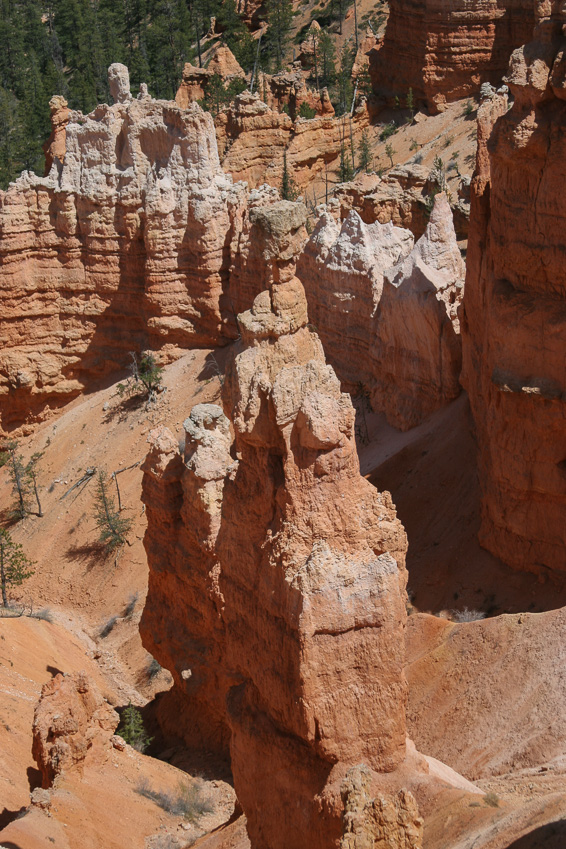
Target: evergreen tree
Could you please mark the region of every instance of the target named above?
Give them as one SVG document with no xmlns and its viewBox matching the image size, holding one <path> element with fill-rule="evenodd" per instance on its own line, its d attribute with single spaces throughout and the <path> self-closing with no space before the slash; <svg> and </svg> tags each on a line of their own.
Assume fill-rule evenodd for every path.
<svg viewBox="0 0 566 849">
<path fill-rule="evenodd" d="M 15 499 L 15 505 L 12 512 L 14 519 L 19 520 L 24 519 L 29 509 L 29 478 L 26 472 L 26 467 L 22 455 L 17 453 L 17 441 L 10 441 L 7 445 L 7 450 L 0 454 L 0 465 L 7 465 L 12 485 L 12 489 Z"/>
<path fill-rule="evenodd" d="M 358 148 L 359 164 L 360 170 L 369 172 L 372 162 L 372 156 L 368 131 L 365 128 L 362 133 Z"/>
<path fill-rule="evenodd" d="M 281 196 L 283 200 L 289 200 L 294 201 L 297 197 L 299 193 L 298 189 L 290 173 L 287 163 L 286 150 L 283 155 L 283 170 L 281 186 Z"/>
<path fill-rule="evenodd" d="M 385 151 L 386 155 L 390 158 L 391 167 L 393 167 L 393 157 L 395 153 L 395 151 L 391 142 L 388 142 L 385 147 Z"/>
<path fill-rule="evenodd" d="M 139 710 L 130 702 L 124 710 L 121 717 L 121 721 L 117 733 L 130 745 L 139 752 L 144 752 L 151 743 L 153 738 L 149 737 L 145 730 L 142 716 Z"/>
<path fill-rule="evenodd" d="M 223 0 L 217 15 L 217 23 L 222 32 L 222 40 L 230 49 L 239 63 L 245 71 L 251 70 L 254 62 L 256 49 L 254 40 L 237 11 L 235 0 Z"/>
<path fill-rule="evenodd" d="M 291 0 L 267 0 L 267 18 L 268 28 L 266 36 L 267 48 L 272 59 L 276 72 L 282 68 L 286 42 L 290 30 L 292 19 L 292 4 Z"/>
<path fill-rule="evenodd" d="M 317 45 L 318 61 L 318 67 L 320 75 L 320 82 L 321 86 L 329 86 L 333 85 L 336 79 L 336 65 L 335 67 L 336 53 L 335 47 L 331 37 L 327 31 L 322 30 L 319 36 Z"/>
<path fill-rule="evenodd" d="M 354 175 L 352 165 L 348 154 L 347 154 L 344 142 L 341 143 L 340 157 L 339 182 L 343 183 L 351 181 Z"/>
<path fill-rule="evenodd" d="M 106 473 L 100 469 L 98 474 L 95 507 L 95 514 L 96 524 L 99 531 L 99 542 L 105 546 L 108 551 L 113 551 L 125 543 L 127 534 L 131 528 L 132 520 L 122 516 L 116 508 L 113 496 L 110 494 Z"/>
<path fill-rule="evenodd" d="M 8 588 L 11 586 L 19 586 L 28 578 L 34 574 L 33 563 L 26 556 L 21 545 L 13 541 L 8 531 L 0 527 L 0 586 L 3 608 L 8 607 Z"/>
<path fill-rule="evenodd" d="M 355 57 L 355 54 L 352 48 L 345 45 L 342 51 L 340 59 L 340 64 L 337 81 L 338 85 L 338 100 L 335 106 L 336 115 L 341 115 L 350 111 L 353 93 L 352 76 L 352 70 Z"/>
</svg>

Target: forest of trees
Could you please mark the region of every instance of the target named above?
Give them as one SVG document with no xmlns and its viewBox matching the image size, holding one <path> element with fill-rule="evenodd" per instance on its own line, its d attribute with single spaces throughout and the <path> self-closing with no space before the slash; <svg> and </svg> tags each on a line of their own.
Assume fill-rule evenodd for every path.
<svg viewBox="0 0 566 849">
<path fill-rule="evenodd" d="M 0 0 L 0 124 L 0 188 L 4 188 L 25 169 L 42 174 L 44 165 L 43 144 L 50 133 L 49 100 L 53 94 L 63 94 L 71 107 L 88 114 L 98 103 L 110 101 L 106 69 L 112 62 L 122 62 L 129 67 L 132 92 L 137 92 L 140 82 L 147 82 L 151 96 L 173 100 L 180 81 L 184 62 L 203 63 L 204 39 L 214 15 L 217 30 L 244 69 L 249 72 L 258 58 L 262 69 L 275 72 L 289 59 L 289 34 L 293 17 L 292 0 L 265 0 L 262 10 L 268 26 L 258 57 L 257 45 L 237 11 L 236 0 Z M 350 111 L 353 92 L 351 71 L 355 53 L 355 45 L 346 46 L 339 57 L 327 31 L 323 30 L 318 40 L 312 83 L 318 87 L 329 86 L 337 114 Z M 352 0 L 331 0 L 321 14 L 325 24 L 341 27 L 343 16 Z M 237 92 L 217 86 L 203 105 L 215 112 Z M 303 38 L 302 30 L 294 40 Z"/>
<path fill-rule="evenodd" d="M 216 16 L 223 38 L 247 71 L 255 59 L 255 43 L 237 12 L 235 0 L 0 0 L 0 139 L 0 187 L 5 188 L 24 168 L 42 173 L 44 164 L 42 145 L 50 131 L 48 99 L 54 94 L 64 94 L 71 107 L 89 113 L 98 102 L 109 102 L 107 67 L 114 62 L 122 62 L 129 67 L 133 92 L 137 90 L 140 82 L 146 82 L 153 96 L 171 99 L 175 96 L 184 63 L 188 61 L 199 62 L 200 43 L 209 28 L 211 16 Z"/>
</svg>

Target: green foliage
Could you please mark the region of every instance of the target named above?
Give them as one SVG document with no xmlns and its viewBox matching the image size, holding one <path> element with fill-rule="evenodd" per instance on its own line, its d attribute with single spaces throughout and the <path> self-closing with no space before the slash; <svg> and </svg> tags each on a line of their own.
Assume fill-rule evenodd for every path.
<svg viewBox="0 0 566 849">
<path fill-rule="evenodd" d="M 150 352 L 144 352 L 139 360 L 135 352 L 130 352 L 130 376 L 125 384 L 119 383 L 117 387 L 118 394 L 122 397 L 125 396 L 140 395 L 148 398 L 149 403 L 154 401 L 163 373 L 163 368 L 157 365 L 154 355 Z"/>
<path fill-rule="evenodd" d="M 235 0 L 223 0 L 220 4 L 216 15 L 218 28 L 222 31 L 222 41 L 228 46 L 243 69 L 247 71 L 251 69 L 255 58 L 256 44 L 238 12 Z"/>
<path fill-rule="evenodd" d="M 287 163 L 287 159 L 286 152 L 284 152 L 283 159 L 283 170 L 281 186 L 281 196 L 283 200 L 289 200 L 293 201 L 297 198 L 299 191 L 290 173 Z"/>
<path fill-rule="evenodd" d="M 307 102 L 303 102 L 300 106 L 298 116 L 307 119 L 313 119 L 316 115 L 316 110 L 310 106 Z"/>
<path fill-rule="evenodd" d="M 19 586 L 28 578 L 34 574 L 33 564 L 24 553 L 22 545 L 13 541 L 8 531 L 4 528 L 0 528 L 0 587 L 3 607 L 8 607 L 8 588 L 14 586 Z"/>
<path fill-rule="evenodd" d="M 380 133 L 380 140 L 385 141 L 397 132 L 398 128 L 395 121 L 391 121 L 391 122 L 385 125 Z"/>
<path fill-rule="evenodd" d="M 316 44 L 317 64 L 320 86 L 325 87 L 332 86 L 336 79 L 336 50 L 332 39 L 328 32 L 322 30 L 319 35 Z"/>
<path fill-rule="evenodd" d="M 27 513 L 31 512 L 31 505 L 32 497 L 35 497 L 38 509 L 38 516 L 43 516 L 37 484 L 38 465 L 43 453 L 35 453 L 26 464 L 21 454 L 17 453 L 17 443 L 14 439 L 7 443 L 6 450 L 0 453 L 0 466 L 6 465 L 9 471 L 15 502 L 11 515 L 14 520 L 24 519 Z"/>
<path fill-rule="evenodd" d="M 354 175 L 354 170 L 344 144 L 344 143 L 341 144 L 340 159 L 339 178 L 339 182 L 343 183 L 351 181 Z"/>
<path fill-rule="evenodd" d="M 472 116 L 475 110 L 475 107 L 473 102 L 474 101 L 468 100 L 464 106 L 463 115 L 468 118 Z"/>
<path fill-rule="evenodd" d="M 205 95 L 200 104 L 203 108 L 215 115 L 219 113 L 222 108 L 233 101 L 237 95 L 241 93 L 246 87 L 246 81 L 240 78 L 235 78 L 226 85 L 219 73 L 214 73 L 207 83 Z"/>
<path fill-rule="evenodd" d="M 291 0 L 266 0 L 267 19 L 268 27 L 266 35 L 266 47 L 269 58 L 274 69 L 278 72 L 283 66 L 284 55 L 292 20 L 292 4 Z"/>
<path fill-rule="evenodd" d="M 369 135 L 366 128 L 362 133 L 358 148 L 359 166 L 360 170 L 369 172 L 372 164 L 372 158 L 373 160 L 370 144 Z"/>
<path fill-rule="evenodd" d="M 385 147 L 385 152 L 388 157 L 389 157 L 391 165 L 392 168 L 393 166 L 393 157 L 395 153 L 393 146 L 390 142 L 388 142 Z"/>
<path fill-rule="evenodd" d="M 144 752 L 151 743 L 153 738 L 149 737 L 145 730 L 142 716 L 139 710 L 134 706 L 130 702 L 123 712 L 121 717 L 121 721 L 119 726 L 117 732 L 126 742 L 139 752 Z"/>
<path fill-rule="evenodd" d="M 106 473 L 100 469 L 97 479 L 97 487 L 95 501 L 95 515 L 96 525 L 99 531 L 99 541 L 110 553 L 125 543 L 127 534 L 131 528 L 132 520 L 125 517 L 116 509 L 114 499 L 110 491 Z"/>
<path fill-rule="evenodd" d="M 353 64 L 355 59 L 355 48 L 352 46 L 345 45 L 341 52 L 339 69 L 337 77 L 337 98 L 334 104 L 336 114 L 341 115 L 350 111 L 353 94 L 352 73 Z"/>
</svg>

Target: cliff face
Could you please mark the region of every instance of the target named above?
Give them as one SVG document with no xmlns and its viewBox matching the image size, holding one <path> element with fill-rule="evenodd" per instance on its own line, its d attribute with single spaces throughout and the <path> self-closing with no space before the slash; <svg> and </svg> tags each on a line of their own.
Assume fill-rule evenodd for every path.
<svg viewBox="0 0 566 849">
<path fill-rule="evenodd" d="M 544 574 L 564 567 L 566 489 L 564 435 L 566 380 L 564 353 L 566 346 L 566 267 L 564 261 L 564 224 L 566 208 L 562 162 L 566 151 L 565 15 L 556 4 L 545 3 L 540 8 L 541 19 L 529 44 L 513 53 L 507 82 L 515 99 L 509 112 L 505 98 L 494 96 L 485 101 L 478 114 L 478 167 L 472 185 L 472 208 L 464 324 L 464 383 L 468 391 L 477 428 L 483 503 L 481 543 L 508 564 Z"/>
<path fill-rule="evenodd" d="M 237 180 L 246 180 L 253 188 L 265 182 L 280 187 L 283 169 L 283 157 L 285 152 L 288 166 L 298 186 L 303 189 L 316 181 L 319 185 L 325 181 L 325 168 L 336 169 L 345 132 L 347 139 L 350 129 L 342 118 L 334 117 L 322 91 L 322 101 L 312 104 L 324 113 L 310 120 L 299 118 L 295 122 L 286 114 L 268 106 L 258 94 L 242 93 L 226 111 L 221 112 L 215 121 L 222 167 Z M 363 130 L 369 125 L 369 116 L 365 103 L 356 108 L 352 120 L 352 135 L 356 146 Z M 304 93 L 301 89 L 297 94 L 299 103 Z M 273 98 L 274 107 L 278 98 Z"/>
<path fill-rule="evenodd" d="M 416 98 L 424 100 L 432 111 L 441 109 L 444 103 L 478 93 L 481 82 L 498 83 L 505 72 L 511 51 L 530 39 L 535 21 L 533 0 L 458 0 L 449 4 L 438 0 L 392 0 L 385 36 L 381 47 L 370 53 L 370 72 L 375 93 L 389 98 L 395 96 L 405 97 L 411 87 Z"/>
<path fill-rule="evenodd" d="M 384 412 L 392 425 L 405 429 L 415 426 L 433 411 L 458 395 L 461 353 L 457 308 L 463 293 L 464 266 L 455 237 L 451 211 L 445 194 L 438 195 L 425 232 L 415 246 L 410 232 L 389 224 L 365 224 L 353 210 L 340 226 L 328 211 L 320 218 L 300 260 L 299 273 L 305 285 L 311 319 L 319 332 L 330 361 L 345 386 L 356 394 L 363 387 L 369 394 L 374 408 Z"/>
<path fill-rule="evenodd" d="M 143 90 L 136 101 L 130 97 L 127 68 L 115 65 L 109 71 L 115 105 L 101 105 L 89 116 L 68 112 L 64 103 L 53 103 L 54 135 L 47 152 L 52 164 L 48 177 L 40 178 L 27 172 L 0 197 L 0 303 L 4 318 L 0 341 L 0 430 L 38 419 L 47 408 L 63 403 L 96 379 L 124 367 L 129 351 L 149 347 L 172 356 L 178 347 L 213 345 L 223 341 L 229 316 L 225 298 L 230 261 L 229 246 L 239 205 L 245 204 L 245 186 L 235 186 L 220 168 L 212 118 L 194 105 L 184 111 L 172 103 L 152 100 Z"/>
<path fill-rule="evenodd" d="M 304 221 L 304 206 L 283 202 L 255 212 L 270 287 L 255 299 L 252 309 L 239 316 L 240 339 L 223 388 L 224 412 L 213 406 L 195 407 L 185 425 L 187 437 L 183 459 L 166 429 L 154 433 L 144 472 L 144 498 L 149 526 L 145 541 L 150 570 L 148 599 L 141 624 L 143 643 L 176 674 L 176 703 L 183 706 L 185 728 L 200 727 L 202 716 L 215 716 L 218 746 L 229 743 L 236 790 L 247 817 L 252 845 L 260 847 L 327 847 L 342 834 L 340 785 L 348 768 L 363 761 L 375 774 L 392 771 L 405 759 L 405 685 L 403 671 L 404 587 L 406 538 L 388 493 L 379 493 L 360 476 L 354 436 L 354 409 L 324 357 L 319 337 L 308 328 L 305 292 L 295 273 L 293 235 Z M 178 647 L 170 652 L 170 636 Z M 229 418 L 235 435 L 231 444 Z"/>
</svg>

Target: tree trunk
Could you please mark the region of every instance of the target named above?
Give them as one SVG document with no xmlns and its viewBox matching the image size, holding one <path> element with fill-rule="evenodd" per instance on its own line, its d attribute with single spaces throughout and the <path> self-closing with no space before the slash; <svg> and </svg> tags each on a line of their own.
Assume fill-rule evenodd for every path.
<svg viewBox="0 0 566 849">
<path fill-rule="evenodd" d="M 4 607 L 7 608 L 8 604 L 6 586 L 6 577 L 4 561 L 4 546 L 0 543 L 0 581 L 2 597 L 2 602 Z"/>
</svg>

